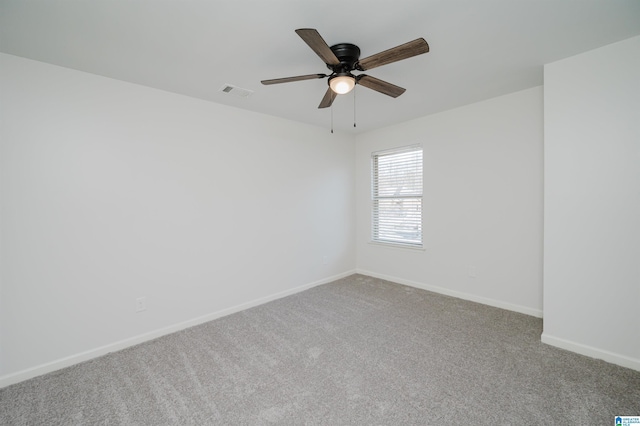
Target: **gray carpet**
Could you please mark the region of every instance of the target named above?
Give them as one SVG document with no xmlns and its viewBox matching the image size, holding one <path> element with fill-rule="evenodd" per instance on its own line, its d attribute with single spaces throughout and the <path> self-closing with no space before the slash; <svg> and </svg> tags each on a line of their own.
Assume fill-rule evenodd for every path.
<svg viewBox="0 0 640 426">
<path fill-rule="evenodd" d="M 84 363 L 0 390 L 0 423 L 4 425 L 76 425 L 85 424 L 146 425 L 259 425 L 263 424 L 384 425 L 524 424 L 529 425 L 613 425 L 614 415 L 640 415 L 640 373 L 544 345 L 540 341 L 542 320 L 361 275 L 353 276 Z"/>
</svg>

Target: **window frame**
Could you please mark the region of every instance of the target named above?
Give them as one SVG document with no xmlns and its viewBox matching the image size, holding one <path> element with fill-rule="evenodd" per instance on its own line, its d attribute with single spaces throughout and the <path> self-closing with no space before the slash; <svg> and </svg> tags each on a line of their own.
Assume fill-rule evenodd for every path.
<svg viewBox="0 0 640 426">
<path fill-rule="evenodd" d="M 379 151 L 371 152 L 371 226 L 370 243 L 386 246 L 424 250 L 423 216 L 424 158 L 424 151 L 421 144 L 413 144 Z M 405 165 L 408 173 L 419 162 L 420 183 L 412 187 L 409 193 L 401 195 L 380 195 L 379 190 L 381 186 L 380 181 L 380 172 L 379 168 L 380 158 L 393 155 L 409 154 L 420 151 L 420 160 L 414 161 L 405 159 L 399 162 L 399 166 Z M 418 208 L 419 216 L 417 221 L 410 220 L 406 223 L 395 223 L 399 233 L 406 232 L 402 227 L 408 225 L 417 225 L 417 238 L 391 238 L 380 234 L 381 230 L 388 234 L 393 233 L 392 229 L 395 217 L 381 223 L 380 212 L 380 201 L 388 201 L 390 200 L 414 200 L 413 206 Z M 397 179 L 399 175 L 389 175 Z M 387 210 L 387 218 L 391 211 Z M 383 184 L 390 185 L 388 181 Z"/>
</svg>

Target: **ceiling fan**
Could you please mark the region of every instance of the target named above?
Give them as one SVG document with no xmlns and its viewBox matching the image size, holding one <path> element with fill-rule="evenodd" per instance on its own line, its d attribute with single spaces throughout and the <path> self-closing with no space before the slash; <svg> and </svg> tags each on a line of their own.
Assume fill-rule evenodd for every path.
<svg viewBox="0 0 640 426">
<path fill-rule="evenodd" d="M 358 84 L 395 98 L 404 93 L 406 89 L 365 74 L 354 75 L 351 71 L 366 71 L 373 68 L 398 61 L 429 52 L 429 47 L 423 37 L 373 55 L 363 59 L 359 59 L 360 53 L 359 47 L 350 43 L 340 43 L 329 47 L 316 29 L 297 29 L 296 32 L 307 44 L 324 62 L 331 71 L 331 74 L 313 74 L 266 80 L 261 80 L 262 84 L 267 85 L 323 78 L 328 77 L 329 86 L 318 108 L 330 107 L 338 94 L 345 94 L 349 92 Z"/>
</svg>

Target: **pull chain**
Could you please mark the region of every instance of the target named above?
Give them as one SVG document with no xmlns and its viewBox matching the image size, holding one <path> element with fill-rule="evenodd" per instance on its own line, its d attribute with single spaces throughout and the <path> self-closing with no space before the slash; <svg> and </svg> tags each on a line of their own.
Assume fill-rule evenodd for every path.
<svg viewBox="0 0 640 426">
<path fill-rule="evenodd" d="M 332 103 L 330 108 L 331 110 L 331 131 L 332 135 L 334 133 L 333 126 L 333 103 Z"/>
<path fill-rule="evenodd" d="M 356 89 L 354 86 L 353 91 L 353 112 L 354 122 L 353 126 L 355 129 L 356 125 Z"/>
</svg>

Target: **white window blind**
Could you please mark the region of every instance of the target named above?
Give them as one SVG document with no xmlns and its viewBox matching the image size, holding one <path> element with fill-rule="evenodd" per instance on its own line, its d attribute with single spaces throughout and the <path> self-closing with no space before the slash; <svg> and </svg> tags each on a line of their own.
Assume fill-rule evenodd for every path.
<svg viewBox="0 0 640 426">
<path fill-rule="evenodd" d="M 381 152 L 373 153 L 372 158 L 372 241 L 377 242 L 422 247 L 422 198 L 423 176 L 423 154 L 421 146 L 412 146 L 403 148 Z"/>
</svg>

